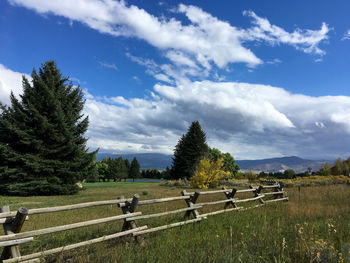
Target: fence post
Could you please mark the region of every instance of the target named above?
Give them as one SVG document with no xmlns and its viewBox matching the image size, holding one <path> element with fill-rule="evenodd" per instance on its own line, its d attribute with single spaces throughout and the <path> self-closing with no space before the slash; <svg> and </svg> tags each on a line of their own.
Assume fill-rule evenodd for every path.
<svg viewBox="0 0 350 263">
<path fill-rule="evenodd" d="M 237 189 L 235 188 L 233 188 L 231 192 L 224 187 L 222 187 L 222 190 L 228 190 L 225 192 L 224 193 L 227 198 L 228 199 L 232 199 L 236 193 Z M 236 208 L 237 206 L 233 201 L 229 201 L 231 202 L 225 203 L 224 209 L 226 209 L 230 204 L 234 207 L 232 208 Z"/>
<path fill-rule="evenodd" d="M 188 207 L 193 207 L 197 200 L 200 194 L 200 192 L 196 191 L 192 196 L 191 194 L 189 199 L 185 199 L 186 203 Z M 196 208 L 192 210 L 186 211 L 186 212 L 184 216 L 185 218 L 189 217 L 191 213 L 192 213 L 195 218 L 199 218 L 199 213 Z M 188 195 L 186 190 L 184 190 L 181 192 L 182 196 L 184 196 Z"/>
<path fill-rule="evenodd" d="M 254 193 L 254 197 L 258 197 L 260 193 L 263 189 L 263 186 L 261 185 L 257 188 L 252 187 L 254 186 L 249 185 L 250 190 L 251 189 L 256 189 L 252 192 Z M 262 204 L 264 204 L 264 200 L 261 199 L 263 198 L 259 198 L 259 202 Z"/>
<path fill-rule="evenodd" d="M 131 202 L 127 201 L 124 203 L 119 203 L 118 206 L 121 207 L 123 214 L 129 214 L 134 212 L 138 203 L 139 199 L 140 198 L 138 194 L 135 194 Z M 122 231 L 137 228 L 137 226 L 134 220 L 130 221 L 127 221 L 125 218 L 122 229 Z M 118 198 L 120 199 L 124 199 L 124 196 L 122 196 Z"/>
<path fill-rule="evenodd" d="M 3 226 L 5 234 L 8 235 L 18 233 L 21 231 L 23 225 L 26 218 L 28 214 L 28 210 L 26 208 L 22 207 L 20 208 L 19 208 L 16 215 L 14 219 L 7 223 L 4 223 Z M 11 258 L 20 257 L 21 256 L 18 245 L 14 245 L 12 246 L 4 247 L 3 251 L 1 255 L 1 261 L 7 259 Z M 6 212 L 10 212 L 10 210 L 9 206 L 5 206 L 1 208 L 0 209 L 0 213 Z"/>
<path fill-rule="evenodd" d="M 122 209 L 123 214 L 129 214 L 135 212 L 137 204 L 138 204 L 140 196 L 137 194 L 136 193 L 133 197 L 131 202 L 127 201 L 124 203 L 119 203 L 118 206 L 119 207 Z M 137 226 L 135 220 L 127 221 L 125 217 L 124 222 L 122 227 L 122 231 L 124 231 L 137 228 Z M 144 245 L 144 241 L 141 236 L 136 236 L 135 239 L 138 242 L 143 246 Z M 124 199 L 124 196 L 121 196 L 117 199 Z"/>
<path fill-rule="evenodd" d="M 279 186 L 277 191 L 284 192 L 280 194 L 279 193 L 278 198 L 281 198 L 288 197 L 286 192 L 284 191 L 283 186 L 284 188 L 284 183 L 282 182 L 278 182 L 278 184 Z M 300 188 L 299 190 L 299 200 L 300 198 Z"/>
</svg>

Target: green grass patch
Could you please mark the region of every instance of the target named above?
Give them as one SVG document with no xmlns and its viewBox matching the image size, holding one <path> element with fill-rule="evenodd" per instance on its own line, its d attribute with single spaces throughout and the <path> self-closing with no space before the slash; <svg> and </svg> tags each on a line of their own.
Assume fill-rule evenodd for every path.
<svg viewBox="0 0 350 263">
<path fill-rule="evenodd" d="M 135 187 L 141 187 L 145 186 L 146 187 L 151 184 L 159 184 L 159 182 L 144 182 L 136 181 L 134 182 L 128 181 L 124 182 L 103 182 L 87 183 L 83 183 L 83 187 L 88 188 L 86 189 L 93 188 L 105 188 L 112 187 L 119 188 L 126 187 L 130 188 Z"/>
<path fill-rule="evenodd" d="M 270 204 L 256 209 L 240 212 L 231 212 L 211 217 L 201 222 L 143 236 L 146 241 L 144 247 L 130 238 L 106 242 L 47 258 L 47 262 L 177 262 L 350 262 L 350 205 L 350 185 L 337 185 L 287 188 L 289 202 Z M 131 197 L 136 193 L 141 196 L 141 200 L 180 195 L 180 188 L 163 187 L 156 183 L 132 182 L 111 182 L 90 187 L 74 196 L 32 197 L 0 197 L 0 205 L 11 204 L 11 211 L 21 206 L 29 208 L 50 206 L 113 199 L 119 196 Z M 36 237 L 33 243 L 21 245 L 21 253 L 26 254 L 69 244 L 120 231 L 123 222 L 114 222 L 55 234 Z M 34 215 L 25 223 L 23 231 L 71 223 L 121 214 L 121 209 L 113 205 L 46 214 Z M 146 214 L 186 207 L 184 200 L 138 207 L 136 211 L 141 211 Z M 159 218 L 138 220 L 136 224 L 151 227 L 182 220 L 183 213 Z M 224 194 L 200 196 L 198 202 L 224 199 Z M 206 207 L 202 214 L 213 209 Z M 149 195 L 141 195 L 146 188 Z M 222 209 L 223 205 L 217 205 L 215 209 Z"/>
</svg>

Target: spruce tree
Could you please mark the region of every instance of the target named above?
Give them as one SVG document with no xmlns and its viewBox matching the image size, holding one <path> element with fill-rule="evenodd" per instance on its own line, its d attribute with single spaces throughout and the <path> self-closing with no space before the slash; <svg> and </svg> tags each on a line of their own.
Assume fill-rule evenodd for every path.
<svg viewBox="0 0 350 263">
<path fill-rule="evenodd" d="M 140 176 L 140 165 L 136 158 L 137 157 L 134 157 L 131 163 L 130 168 L 130 176 L 133 180 L 134 182 L 135 178 L 141 177 Z"/>
<path fill-rule="evenodd" d="M 120 157 L 115 160 L 117 168 L 117 172 L 116 177 L 122 179 L 126 180 L 129 174 L 129 170 L 128 170 L 126 165 L 125 160 L 122 159 L 122 157 Z"/>
<path fill-rule="evenodd" d="M 178 143 L 175 147 L 172 167 L 171 172 L 171 177 L 175 179 L 184 178 L 188 179 L 194 175 L 195 167 L 208 151 L 208 147 L 206 141 L 206 136 L 200 125 L 198 121 L 193 121 L 186 134 L 181 137 Z"/>
<path fill-rule="evenodd" d="M 129 160 L 128 159 L 124 159 L 126 169 L 127 173 L 127 178 L 129 176 L 130 172 L 130 165 L 131 165 Z"/>
<path fill-rule="evenodd" d="M 11 94 L 11 106 L 5 106 L 0 103 L 1 112 L 0 117 L 0 195 L 45 195 L 72 194 L 77 192 L 76 182 L 87 177 L 90 171 L 95 168 L 94 161 L 96 152 L 89 153 L 86 148 L 87 139 L 83 137 L 88 127 L 88 117 L 84 117 L 82 113 L 84 103 L 82 90 L 78 87 L 74 87 L 68 78 L 63 78 L 54 61 L 48 61 L 40 68 L 38 73 L 33 69 L 32 76 L 32 85 L 23 75 L 23 95 L 18 99 Z"/>
</svg>

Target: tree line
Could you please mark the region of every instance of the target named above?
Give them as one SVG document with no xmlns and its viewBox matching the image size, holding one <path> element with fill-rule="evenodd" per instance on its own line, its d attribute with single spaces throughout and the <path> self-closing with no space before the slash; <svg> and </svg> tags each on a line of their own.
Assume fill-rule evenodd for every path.
<svg viewBox="0 0 350 263">
<path fill-rule="evenodd" d="M 131 178 L 134 180 L 140 177 L 140 165 L 135 156 L 130 164 L 129 159 L 124 159 L 121 157 L 115 159 L 109 158 L 104 158 L 101 162 L 97 161 L 95 162 L 96 168 L 97 173 L 91 174 L 86 178 L 87 182 L 108 181 L 116 181 L 114 182 L 120 181 L 123 179 Z"/>
<path fill-rule="evenodd" d="M 260 172 L 257 177 L 264 178 L 289 179 L 293 179 L 299 177 L 306 177 L 314 175 L 324 176 L 328 176 L 332 175 L 337 176 L 341 175 L 350 177 L 350 157 L 344 160 L 340 159 L 342 158 L 337 158 L 332 166 L 327 162 L 317 171 L 311 171 L 313 170 L 309 167 L 306 171 L 298 173 L 291 169 L 288 169 L 282 172 Z"/>
</svg>

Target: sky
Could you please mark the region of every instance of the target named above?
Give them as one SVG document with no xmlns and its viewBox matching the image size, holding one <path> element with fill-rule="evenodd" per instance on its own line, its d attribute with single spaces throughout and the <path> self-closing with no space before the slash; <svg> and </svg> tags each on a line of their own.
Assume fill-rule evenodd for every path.
<svg viewBox="0 0 350 263">
<path fill-rule="evenodd" d="M 22 75 L 29 79 L 33 69 L 38 69 L 46 60 L 55 60 L 63 75 L 82 88 L 86 99 L 84 113 L 89 116 L 90 124 L 86 134 L 90 151 L 100 147 L 100 152 L 121 153 L 160 153 L 171 154 L 181 135 L 186 132 L 191 122 L 198 120 L 206 134 L 209 146 L 231 153 L 235 159 L 255 159 L 288 156 L 297 156 L 310 159 L 322 159 L 347 158 L 350 154 L 350 2 L 345 0 L 321 1 L 317 0 L 269 1 L 252 0 L 238 1 L 223 0 L 219 1 L 175 1 L 59 0 L 5 0 L 0 2 L 0 102 L 9 105 L 9 95 L 11 91 L 18 97 L 22 91 Z"/>
</svg>

